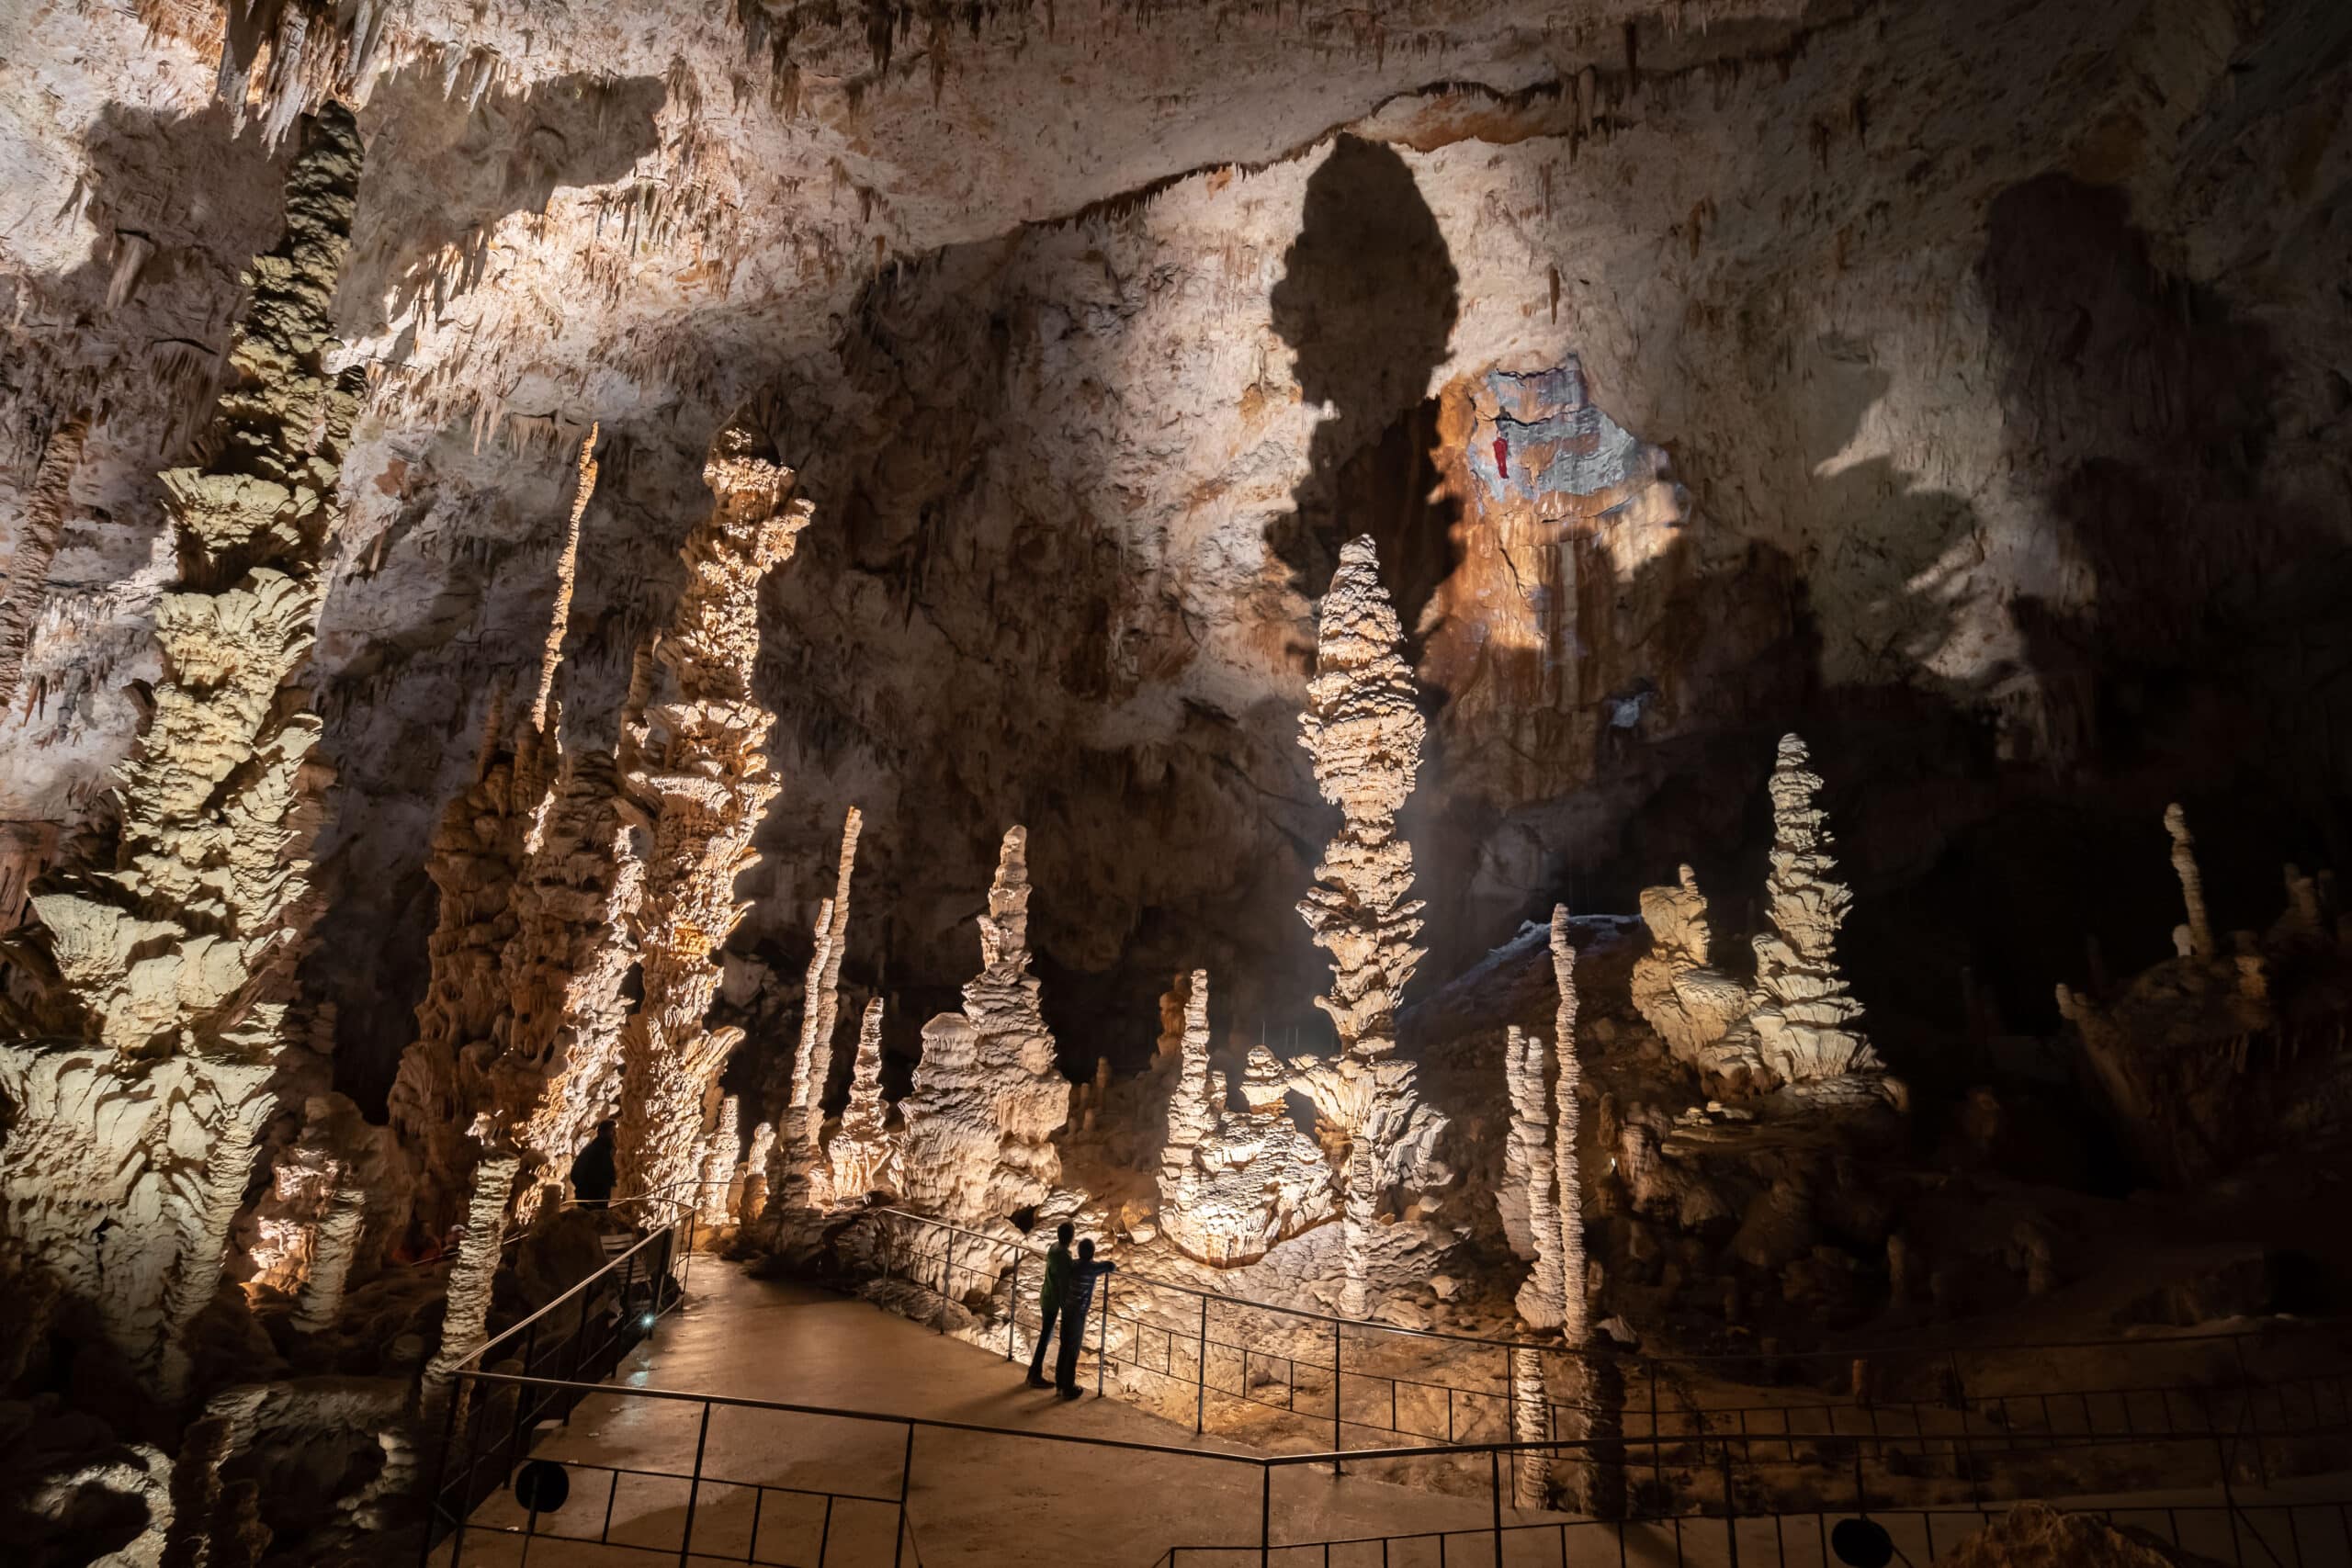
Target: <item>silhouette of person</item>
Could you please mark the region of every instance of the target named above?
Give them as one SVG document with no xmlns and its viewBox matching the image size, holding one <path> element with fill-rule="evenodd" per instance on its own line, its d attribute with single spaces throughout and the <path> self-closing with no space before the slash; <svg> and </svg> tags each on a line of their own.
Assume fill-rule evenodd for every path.
<svg viewBox="0 0 2352 1568">
<path fill-rule="evenodd" d="M 1040 1324 L 1026 1380 L 1029 1386 L 1042 1389 L 1053 1386 L 1042 1374 L 1046 1348 L 1054 1332 L 1074 1266 L 1070 1248 L 1074 1235 L 1074 1224 L 1065 1221 L 1057 1226 L 1056 1242 L 1048 1252 L 1039 1298 Z"/>
<path fill-rule="evenodd" d="M 1431 372 L 1445 359 L 1459 305 L 1458 276 L 1442 233 L 1407 164 L 1393 148 L 1343 135 L 1308 180 L 1300 227 L 1270 299 L 1273 329 L 1295 353 L 1294 373 L 1305 400 L 1329 410 L 1310 440 L 1308 471 L 1294 491 L 1295 513 L 1275 519 L 1265 530 L 1269 551 L 1291 569 L 1294 587 L 1311 600 L 1326 592 L 1343 540 L 1366 532 L 1374 536 L 1386 581 L 1410 639 L 1430 594 L 1452 570 L 1452 503 L 1430 504 L 1436 403 L 1425 396 Z"/>
<path fill-rule="evenodd" d="M 603 1209 L 608 1205 L 616 1179 L 614 1146 L 615 1122 L 608 1118 L 599 1123 L 594 1135 L 571 1164 L 570 1179 L 578 1206 L 586 1209 Z"/>
<path fill-rule="evenodd" d="M 1090 1238 L 1080 1243 L 1078 1255 L 1060 1303 L 1062 1341 L 1057 1359 L 1056 1385 L 1059 1398 L 1071 1401 L 1080 1397 L 1077 1381 L 1077 1363 L 1095 1281 L 1116 1269 L 1114 1263 L 1094 1261 L 1095 1243 Z"/>
</svg>

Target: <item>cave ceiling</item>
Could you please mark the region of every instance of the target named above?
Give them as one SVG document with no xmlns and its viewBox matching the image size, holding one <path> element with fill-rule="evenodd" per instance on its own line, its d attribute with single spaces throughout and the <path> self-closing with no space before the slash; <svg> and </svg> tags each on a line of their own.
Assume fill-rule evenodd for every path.
<svg viewBox="0 0 2352 1568">
<path fill-rule="evenodd" d="M 1320 596 L 1344 537 L 1373 533 L 1406 625 L 1431 727 L 1411 833 L 1439 980 L 1553 904 L 1622 911 L 1685 860 L 1723 887 L 1759 885 L 1773 738 L 1802 728 L 1833 794 L 1858 891 L 1852 963 L 1891 1056 L 1957 1025 L 1962 966 L 2027 1016 L 2112 911 L 2165 897 L 2152 826 L 2166 799 L 2197 802 L 2218 897 L 2273 908 L 2278 861 L 2344 864 L 2352 424 L 2352 14 L 2322 0 L 2249 7 L 2202 0 L 1690 0 L 1689 4 L 871 5 L 62 4 L 12 0 L 0 88 L 1 514 L 26 663 L 0 731 L 0 819 L 103 834 L 107 784 L 142 722 L 155 599 L 172 572 L 155 473 L 185 447 L 219 383 L 246 258 L 275 242 L 284 164 L 323 94 L 353 102 L 368 153 L 337 328 L 368 377 L 312 679 L 334 773 L 310 989 L 338 1006 L 339 1074 L 364 1100 L 382 1095 L 424 980 L 425 837 L 546 636 L 573 457 L 592 420 L 605 433 L 560 688 L 567 724 L 607 740 L 636 646 L 674 600 L 710 433 L 751 405 L 817 504 L 796 569 L 767 586 L 763 698 L 776 710 L 779 773 L 735 949 L 786 979 L 801 961 L 845 809 L 865 811 L 865 924 L 844 971 L 918 1020 L 974 968 L 972 929 L 1005 827 L 1026 824 L 1046 1003 L 1072 1060 L 1148 1050 L 1169 974 L 1207 965 L 1227 1025 L 1311 1033 L 1317 960 L 1293 909 L 1332 826 L 1296 739 Z M 52 555 L 27 567 L 41 457 L 74 414 L 90 418 Z"/>
</svg>

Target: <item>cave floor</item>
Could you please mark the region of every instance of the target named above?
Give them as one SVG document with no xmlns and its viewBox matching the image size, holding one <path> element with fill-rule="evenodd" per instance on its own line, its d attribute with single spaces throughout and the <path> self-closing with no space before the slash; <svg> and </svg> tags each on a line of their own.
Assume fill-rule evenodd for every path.
<svg viewBox="0 0 2352 1568">
<path fill-rule="evenodd" d="M 728 1261 L 696 1257 L 686 1304 L 621 1367 L 619 1387 L 677 1390 L 1227 1453 L 1247 1451 L 1158 1419 L 1113 1396 L 1067 1403 L 1024 1385 L 1025 1369 L 864 1303 L 796 1283 L 753 1279 Z M 1248 1541 L 1255 1562 L 1261 1487 L 1256 1469 L 1171 1455 L 919 1428 L 914 1442 L 910 1520 L 923 1564 L 1023 1564 L 1049 1561 L 1147 1568 L 1174 1546 Z M 854 1568 L 890 1563 L 896 1494 L 909 1438 L 905 1427 L 763 1410 L 715 1407 L 705 1442 L 705 1481 L 695 1501 L 692 1562 L 753 1562 Z M 610 1506 L 609 1540 L 634 1550 L 469 1532 L 462 1563 L 625 1564 L 678 1556 L 703 1406 L 611 1393 L 585 1399 L 566 1428 L 549 1428 L 534 1453 L 566 1464 L 573 1496 L 537 1528 L 595 1540 Z M 1302 1467 L 1275 1472 L 1272 1503 L 1277 1541 L 1484 1527 L 1491 1521 L 1491 1503 Z M 828 1529 L 823 1498 L 769 1491 L 759 1496 L 757 1557 L 750 1558 L 755 1496 L 749 1483 L 891 1499 L 888 1504 L 835 1502 Z M 520 1528 L 526 1521 L 510 1495 L 501 1494 L 476 1510 L 475 1524 Z M 676 1479 L 610 1474 L 596 1466 L 674 1472 Z M 1505 1509 L 1507 1521 L 1554 1517 Z M 1558 1560 L 1550 1533 L 1542 1561 Z M 432 1561 L 452 1562 L 446 1542 Z M 1449 1561 L 1468 1561 L 1457 1541 Z"/>
<path fill-rule="evenodd" d="M 793 1282 L 760 1280 L 707 1255 L 695 1259 L 687 1303 L 623 1364 L 613 1392 L 586 1398 L 565 1427 L 548 1429 L 534 1452 L 565 1465 L 573 1495 L 532 1540 L 469 1527 L 463 1564 L 790 1563 L 806 1568 L 876 1568 L 891 1563 L 898 1482 L 909 1454 L 907 1428 L 882 1421 L 714 1406 L 706 1432 L 699 1403 L 631 1397 L 627 1389 L 691 1392 L 1228 1454 L 1248 1451 L 1154 1417 L 1115 1397 L 1064 1404 L 1023 1383 L 1025 1368 L 860 1301 Z M 1250 1541 L 1249 1551 L 1184 1551 L 1170 1568 L 1223 1568 L 1258 1562 L 1259 1472 L 1202 1458 L 918 1427 L 912 1447 L 908 1563 L 1158 1565 L 1172 1547 Z M 1812 1516 L 1740 1519 L 1736 1558 L 1719 1520 L 1614 1529 L 1531 1529 L 1507 1535 L 1503 1564 L 1777 1565 L 1827 1568 L 1838 1560 Z M 1276 1541 L 1484 1529 L 1492 1518 L 1489 1501 L 1385 1483 L 1354 1463 L 1343 1478 L 1304 1467 L 1276 1472 L 1271 1501 Z M 2291 1568 L 2352 1568 L 2352 1536 L 2330 1478 L 2272 1492 L 2239 1521 Z M 2269 1561 L 2253 1541 L 2233 1542 L 2215 1495 L 2182 1492 L 2073 1501 L 2129 1510 L 2118 1517 L 2226 1562 Z M 1917 1513 L 1884 1517 L 1897 1545 L 1917 1563 L 1942 1554 L 1982 1522 L 1972 1514 L 1939 1514 L 1932 1543 Z M 1276 1563 L 1440 1563 L 1436 1540 L 1273 1553 Z M 1465 1534 L 1447 1542 L 1445 1568 L 1494 1568 L 1488 1540 Z M 525 1514 L 503 1493 L 476 1510 L 471 1527 L 523 1528 Z M 689 1483 L 699 1441 L 705 1478 L 695 1499 L 693 1553 L 680 1554 Z M 1505 1509 L 1507 1524 L 1562 1517 Z M 446 1541 L 432 1562 L 453 1563 Z"/>
</svg>

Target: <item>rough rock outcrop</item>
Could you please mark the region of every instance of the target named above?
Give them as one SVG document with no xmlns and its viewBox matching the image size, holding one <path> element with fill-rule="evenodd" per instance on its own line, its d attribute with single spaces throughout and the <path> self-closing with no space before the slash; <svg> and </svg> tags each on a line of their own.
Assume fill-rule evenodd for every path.
<svg viewBox="0 0 2352 1568">
<path fill-rule="evenodd" d="M 1425 729 L 1411 673 L 1398 651 L 1403 636 L 1368 536 L 1344 545 L 1319 616 L 1317 664 L 1300 728 L 1321 795 L 1342 811 L 1342 826 L 1316 869 L 1317 883 L 1298 908 L 1317 943 L 1331 953 L 1332 990 L 1316 1002 L 1333 1020 L 1340 1043 L 1336 1061 L 1297 1060 L 1298 1084 L 1345 1150 L 1341 1186 L 1348 1265 L 1339 1293 L 1341 1313 L 1361 1317 L 1366 1307 L 1366 1247 L 1386 1193 L 1421 1183 L 1442 1120 L 1418 1100 L 1413 1064 L 1396 1058 L 1395 1013 L 1423 950 L 1414 946 L 1421 904 L 1411 897 L 1412 849 L 1396 831 L 1396 817 L 1413 789 Z"/>
<path fill-rule="evenodd" d="M 308 858 L 324 777 L 311 757 L 320 728 L 297 683 L 316 639 L 324 555 L 360 383 L 355 371 L 330 377 L 331 304 L 347 251 L 363 154 L 352 113 L 328 102 L 287 176 L 285 239 L 252 264 L 252 305 L 229 353 L 233 377 L 201 446 L 205 462 L 162 475 L 181 578 L 155 610 L 165 669 L 136 757 L 120 773 L 121 826 L 114 863 L 32 899 L 76 1030 L 103 1046 L 11 1047 L 0 1052 L 0 1088 L 15 1115 L 0 1169 L 6 1231 L 93 1307 L 107 1336 L 167 1398 L 179 1393 L 187 1370 L 179 1337 L 215 1293 L 229 1229 L 249 1177 L 301 949 L 314 914 Z"/>
<path fill-rule="evenodd" d="M 870 1193 L 896 1186 L 897 1140 L 887 1128 L 881 1082 L 881 1030 L 884 1015 L 883 998 L 869 998 L 863 1014 L 848 1100 L 836 1134 L 826 1147 L 831 1201 L 835 1206 L 859 1203 Z"/>
<path fill-rule="evenodd" d="M 1834 942 L 1851 902 L 1851 894 L 1831 876 L 1836 868 L 1826 815 L 1813 803 L 1823 781 L 1807 770 L 1808 751 L 1794 734 L 1781 738 L 1770 785 L 1775 833 L 1765 905 L 1774 931 L 1753 939 L 1757 958 L 1757 1004 L 1751 1017 L 1762 1058 L 1782 1078 L 1796 1083 L 1879 1069 L 1879 1056 L 1852 1026 L 1862 1012 L 1837 964 Z"/>
<path fill-rule="evenodd" d="M 644 998 L 622 1036 L 624 1082 L 616 1144 L 620 1199 L 658 1195 L 655 1213 L 681 1201 L 673 1197 L 691 1179 L 707 1090 L 742 1032 L 706 1022 L 722 973 L 715 956 L 744 913 L 733 893 L 737 877 L 752 856 L 751 837 L 780 785 L 768 766 L 767 739 L 775 716 L 752 694 L 752 679 L 760 650 L 759 587 L 770 570 L 791 557 L 813 508 L 795 492 L 795 474 L 767 453 L 764 437 L 738 421 L 716 438 L 703 474 L 716 499 L 711 516 L 691 533 L 683 552 L 688 577 L 669 633 L 653 649 L 675 690 L 625 722 L 632 741 L 626 787 L 653 819 L 653 845 L 639 946 Z"/>
<path fill-rule="evenodd" d="M 1193 1259 L 1224 1268 L 1254 1262 L 1280 1242 L 1329 1220 L 1335 1212 L 1332 1171 L 1321 1145 L 1295 1123 L 1286 1104 L 1291 1076 L 1263 1043 L 1251 1048 L 1240 1089 L 1241 1108 L 1230 1105 L 1224 1077 L 1208 1067 L 1208 974 L 1193 970 L 1184 998 L 1182 1038 L 1159 1177 L 1159 1226 L 1172 1245 Z"/>
<path fill-rule="evenodd" d="M 1039 1012 L 1039 981 L 1030 974 L 1025 917 L 1030 892 L 1025 856 L 1026 829 L 1008 829 L 979 928 L 983 969 L 965 987 L 963 1011 L 935 1016 L 922 1029 L 922 1050 L 910 1094 L 899 1105 L 906 1127 L 899 1163 L 905 1198 L 914 1207 L 976 1229 L 1045 1201 L 1059 1179 L 1060 1166 L 1051 1135 L 1068 1121 L 1071 1086 L 1056 1066 L 1056 1044 Z"/>
</svg>

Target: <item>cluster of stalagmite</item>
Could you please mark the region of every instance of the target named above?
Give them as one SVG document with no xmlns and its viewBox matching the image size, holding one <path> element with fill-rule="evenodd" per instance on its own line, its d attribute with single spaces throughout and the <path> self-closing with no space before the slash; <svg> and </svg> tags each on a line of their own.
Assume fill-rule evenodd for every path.
<svg viewBox="0 0 2352 1568">
<path fill-rule="evenodd" d="M 1689 866 L 1681 866 L 1676 886 L 1644 889 L 1640 903 L 1652 947 L 1634 966 L 1632 1000 L 1676 1057 L 1742 1091 L 1881 1071 L 1883 1064 L 1854 1025 L 1863 1011 L 1838 965 L 1834 942 L 1852 901 L 1850 892 L 1836 879 L 1826 817 L 1814 803 L 1823 781 L 1805 768 L 1809 753 L 1793 733 L 1781 739 L 1770 784 L 1775 825 L 1765 904 L 1773 930 L 1755 936 L 1756 983 L 1749 988 L 1711 964 L 1707 904 Z"/>
<path fill-rule="evenodd" d="M 836 1133 L 826 1148 L 831 1199 L 837 1204 L 854 1204 L 874 1191 L 889 1190 L 896 1185 L 897 1141 L 887 1128 L 881 1080 L 881 1032 L 885 1002 L 878 996 L 868 1000 L 862 1018 L 848 1100 Z"/>
<path fill-rule="evenodd" d="M 688 574 L 670 634 L 653 650 L 674 689 L 632 721 L 627 788 L 653 818 L 653 843 L 639 944 L 644 998 L 622 1035 L 623 1089 L 617 1135 L 618 1197 L 652 1197 L 658 1213 L 675 1211 L 692 1180 L 708 1090 L 741 1032 L 706 1022 L 722 973 L 715 958 L 744 912 L 733 894 L 737 877 L 752 858 L 751 837 L 779 785 L 768 764 L 767 738 L 775 719 L 751 692 L 760 648 L 758 588 L 769 571 L 790 557 L 813 509 L 795 493 L 796 475 L 767 453 L 765 440 L 738 422 L 718 434 L 704 472 L 716 499 L 712 515 L 691 533 L 683 553 Z"/>
<path fill-rule="evenodd" d="M 840 970 L 846 945 L 852 879 L 863 815 L 854 806 L 847 813 L 838 861 L 835 894 L 820 904 L 811 956 L 805 979 L 801 1033 L 794 1059 L 788 1100 L 771 1179 L 771 1192 L 782 1235 L 797 1234 L 817 1209 L 828 1202 L 832 1191 L 822 1143 L 823 1104 L 831 1075 L 831 1041 L 838 1019 Z"/>
<path fill-rule="evenodd" d="M 1030 891 L 1025 855 L 1026 829 L 1017 826 L 1007 829 L 979 931 L 984 967 L 965 987 L 963 1011 L 935 1016 L 922 1029 L 922 1049 L 910 1092 L 899 1106 L 905 1125 L 899 1162 L 903 1196 L 918 1208 L 960 1224 L 980 1227 L 1045 1201 L 1059 1179 L 1061 1167 L 1051 1136 L 1068 1121 L 1071 1087 L 1056 1066 L 1056 1043 L 1039 1011 L 1039 983 L 1030 972 L 1025 915 Z"/>
<path fill-rule="evenodd" d="M 1250 1051 L 1240 1088 L 1241 1108 L 1231 1107 L 1224 1077 L 1209 1068 L 1208 975 L 1196 969 L 1184 986 L 1179 1056 L 1159 1182 L 1159 1224 L 1172 1245 L 1192 1258 L 1220 1267 L 1255 1262 L 1279 1242 L 1331 1218 L 1333 1208 L 1330 1166 L 1319 1144 L 1298 1129 L 1285 1107 L 1291 1075 L 1262 1043 Z"/>
<path fill-rule="evenodd" d="M 1542 1039 L 1512 1026 L 1506 1036 L 1506 1084 L 1513 1113 L 1506 1147 L 1506 1191 L 1521 1194 L 1515 1208 L 1523 1220 L 1534 1266 L 1517 1296 L 1518 1313 L 1537 1328 L 1559 1327 L 1569 1345 L 1582 1344 L 1586 1332 L 1585 1270 L 1580 1187 L 1577 1165 L 1579 1068 L 1576 1049 L 1575 957 L 1565 905 L 1555 908 L 1549 938 L 1558 999 L 1555 1016 L 1556 1055 Z"/>
<path fill-rule="evenodd" d="M 1322 1123 L 1345 1144 L 1341 1188 L 1348 1267 L 1339 1293 L 1342 1313 L 1362 1316 L 1366 1305 L 1366 1251 L 1385 1192 L 1416 1184 L 1443 1122 L 1418 1099 L 1412 1063 L 1396 1058 L 1395 1017 L 1403 990 L 1424 951 L 1413 945 L 1422 903 L 1411 897 L 1412 849 L 1396 831 L 1396 818 L 1413 788 L 1425 731 L 1409 669 L 1397 650 L 1403 635 L 1368 536 L 1346 543 L 1320 611 L 1317 669 L 1300 725 L 1321 795 L 1343 812 L 1343 826 L 1317 867 L 1317 884 L 1298 908 L 1317 942 L 1331 954 L 1332 987 L 1316 1004 L 1332 1018 L 1340 1042 L 1337 1059 L 1295 1061 L 1295 1085 L 1313 1100 Z"/>
<path fill-rule="evenodd" d="M 1758 1004 L 1752 1014 L 1759 1053 L 1774 1072 L 1792 1083 L 1878 1069 L 1880 1058 L 1853 1026 L 1862 1011 L 1837 964 L 1834 942 L 1851 903 L 1851 893 L 1832 876 L 1836 869 L 1826 815 L 1814 803 L 1824 781 L 1808 770 L 1809 752 L 1800 738 L 1792 734 L 1781 738 L 1769 787 L 1773 808 L 1774 836 L 1765 904 L 1774 931 L 1756 936 Z"/>
<path fill-rule="evenodd" d="M 311 756 L 321 728 L 297 684 L 315 642 L 324 553 L 360 383 L 356 371 L 329 376 L 331 304 L 347 250 L 363 152 L 351 112 L 329 101 L 288 174 L 285 239 L 251 266 L 252 305 L 229 354 L 233 378 L 199 446 L 204 461 L 161 476 L 179 558 L 179 582 L 155 607 L 164 668 L 135 759 L 121 771 L 119 841 L 112 864 L 33 898 L 68 1017 L 58 1021 L 92 1044 L 0 1049 L 0 1087 L 16 1115 L 0 1168 L 6 1229 L 21 1256 L 57 1275 L 141 1373 L 168 1396 L 186 1381 L 182 1333 L 216 1292 L 230 1225 L 247 1186 L 299 959 L 314 913 L 308 859 L 324 773 Z"/>
<path fill-rule="evenodd" d="M 642 894 L 641 814 L 619 799 L 612 756 L 565 750 L 555 690 L 579 561 L 582 523 L 595 488 L 597 429 L 592 427 L 579 455 L 579 470 L 555 570 L 555 601 L 526 724 L 509 729 L 501 702 L 492 705 L 474 784 L 445 807 L 424 863 L 441 903 L 427 948 L 428 986 L 390 1097 L 390 1116 L 415 1170 L 414 1219 L 426 1235 L 440 1235 L 469 1200 L 475 1118 L 485 1117 L 515 1149 L 527 1176 L 516 1197 L 522 1219 L 536 1212 L 616 1094 L 622 985 L 634 953 L 625 931 Z"/>
</svg>

